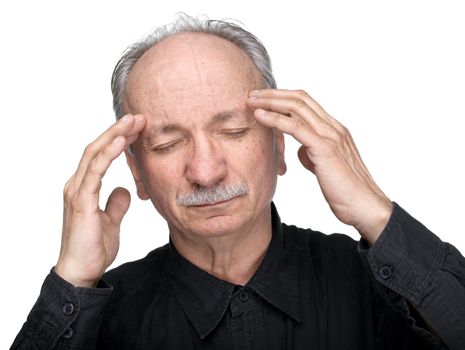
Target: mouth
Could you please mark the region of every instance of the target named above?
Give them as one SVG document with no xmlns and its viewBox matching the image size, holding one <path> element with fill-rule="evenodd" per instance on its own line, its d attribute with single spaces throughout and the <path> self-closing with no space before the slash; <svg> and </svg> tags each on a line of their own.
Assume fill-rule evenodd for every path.
<svg viewBox="0 0 465 350">
<path fill-rule="evenodd" d="M 228 199 L 212 203 L 207 203 L 195 205 L 192 205 L 189 207 L 194 208 L 207 208 L 216 206 L 224 204 L 229 202 L 240 197 L 234 197 L 229 199 Z"/>
</svg>

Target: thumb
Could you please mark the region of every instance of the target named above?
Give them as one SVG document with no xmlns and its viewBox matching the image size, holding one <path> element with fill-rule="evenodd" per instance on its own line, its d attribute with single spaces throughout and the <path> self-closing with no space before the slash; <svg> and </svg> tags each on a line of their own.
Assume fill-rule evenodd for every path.
<svg viewBox="0 0 465 350">
<path fill-rule="evenodd" d="M 131 198 L 128 190 L 121 187 L 117 187 L 111 193 L 106 204 L 105 212 L 107 213 L 114 224 L 120 226 L 121 222 L 129 207 Z"/>
<path fill-rule="evenodd" d="M 314 165 L 309 158 L 307 152 L 306 153 L 306 148 L 305 146 L 301 146 L 298 151 L 298 157 L 303 166 L 307 169 L 313 173 L 314 173 L 315 166 Z"/>
</svg>

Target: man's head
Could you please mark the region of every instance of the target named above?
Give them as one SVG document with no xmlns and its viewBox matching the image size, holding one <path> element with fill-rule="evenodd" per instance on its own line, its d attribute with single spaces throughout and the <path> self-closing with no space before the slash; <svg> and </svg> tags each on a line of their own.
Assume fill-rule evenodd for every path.
<svg viewBox="0 0 465 350">
<path fill-rule="evenodd" d="M 113 96 L 113 106 L 117 120 L 125 115 L 124 106 L 126 86 L 129 73 L 134 65 L 145 52 L 163 40 L 178 33 L 189 32 L 208 33 L 222 38 L 234 44 L 246 53 L 255 66 L 260 76 L 262 88 L 276 88 L 276 83 L 273 75 L 269 56 L 264 46 L 254 35 L 235 24 L 224 21 L 199 19 L 185 15 L 179 15 L 173 23 L 156 28 L 151 34 L 141 41 L 135 43 L 127 48 L 118 62 L 114 70 L 112 77 L 111 85 Z"/>
<path fill-rule="evenodd" d="M 160 31 L 163 35 L 161 40 L 151 39 L 152 44 L 137 44 L 133 47 L 144 47 L 143 52 L 126 59 L 133 60 L 130 65 L 123 60 L 118 63 L 113 79 L 114 106 L 117 117 L 130 113 L 142 113 L 146 119 L 146 126 L 133 146 L 134 155 L 125 154 L 134 177 L 140 199 L 151 199 L 155 207 L 168 222 L 171 232 L 185 232 L 207 237 L 225 235 L 245 228 L 267 209 L 275 190 L 277 174 L 285 173 L 283 136 L 259 124 L 253 116 L 253 111 L 247 109 L 245 102 L 250 90 L 275 86 L 266 52 L 262 45 L 250 34 L 236 26 L 217 21 L 197 22 L 183 18 L 182 22 L 187 30 L 175 30 L 171 34 L 166 28 Z M 254 40 L 258 49 L 245 51 L 243 47 L 217 33 L 229 31 L 231 38 Z M 257 70 L 257 62 L 265 63 L 266 69 Z M 250 52 L 260 52 L 260 58 L 250 56 Z M 195 23 L 197 30 L 191 28 Z"/>
</svg>

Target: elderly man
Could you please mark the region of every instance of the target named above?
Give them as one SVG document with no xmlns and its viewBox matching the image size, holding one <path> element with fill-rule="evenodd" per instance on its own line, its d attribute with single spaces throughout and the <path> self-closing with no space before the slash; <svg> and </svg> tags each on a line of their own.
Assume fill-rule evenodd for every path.
<svg viewBox="0 0 465 350">
<path fill-rule="evenodd" d="M 115 110 L 118 121 L 87 147 L 77 169 L 65 186 L 62 246 L 57 264 L 46 279 L 40 295 L 12 349 L 417 349 L 465 349 L 465 260 L 454 247 L 441 241 L 382 192 L 364 165 L 348 131 L 303 91 L 277 90 L 266 50 L 253 35 L 232 23 L 182 18 L 172 25 L 159 28 L 154 34 L 127 50 L 116 67 L 112 82 Z M 272 201 L 278 175 L 285 174 L 284 132 L 303 144 L 298 153 L 301 163 L 315 175 L 328 204 L 338 219 L 356 228 L 362 237 L 358 243 L 344 235 L 327 235 L 282 224 Z M 169 225 L 170 242 L 141 259 L 104 273 L 117 256 L 120 223 L 130 204 L 129 191 L 119 187 L 110 194 L 105 210 L 99 209 L 98 202 L 102 178 L 113 160 L 124 151 L 141 199 L 150 200 Z"/>
</svg>

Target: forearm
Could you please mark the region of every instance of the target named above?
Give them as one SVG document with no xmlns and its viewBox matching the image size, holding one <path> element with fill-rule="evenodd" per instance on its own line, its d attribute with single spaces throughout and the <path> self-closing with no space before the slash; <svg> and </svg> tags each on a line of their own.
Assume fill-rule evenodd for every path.
<svg viewBox="0 0 465 350">
<path fill-rule="evenodd" d="M 437 335 L 447 344 L 450 349 L 465 349 L 465 281 L 459 276 L 465 276 L 465 258 L 451 245 L 443 242 L 425 227 L 396 204 L 391 217 L 385 229 L 374 245 L 370 247 L 365 240 L 360 241 L 359 249 L 362 255 L 365 255 L 376 280 L 382 286 L 379 291 L 388 290 L 383 296 L 391 305 L 402 305 L 402 311 L 409 322 L 418 332 L 425 335 L 428 331 L 433 335 Z M 397 301 L 398 296 L 402 296 L 402 302 Z"/>
</svg>

